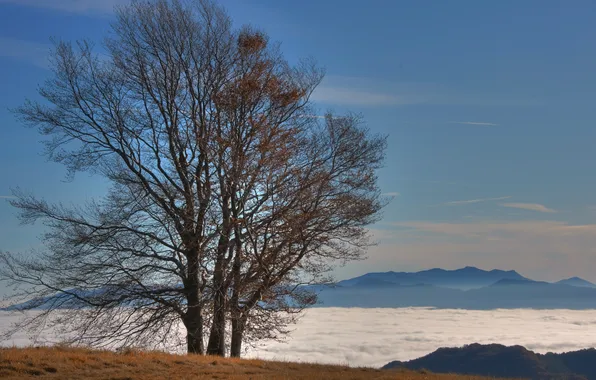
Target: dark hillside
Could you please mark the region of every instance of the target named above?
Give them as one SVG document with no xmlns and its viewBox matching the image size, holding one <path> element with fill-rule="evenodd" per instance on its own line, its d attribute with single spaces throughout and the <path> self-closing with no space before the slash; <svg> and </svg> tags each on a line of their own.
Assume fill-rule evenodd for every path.
<svg viewBox="0 0 596 380">
<path fill-rule="evenodd" d="M 560 379 L 575 380 L 596 380 L 596 350 L 592 349 L 560 354 L 549 353 L 545 355 L 537 354 L 520 346 L 505 346 L 497 344 L 484 345 L 478 344 L 473 344 L 458 348 L 442 348 L 424 357 L 406 362 L 393 361 L 382 368 L 384 369 L 399 368 L 404 368 L 416 370 L 423 369 L 438 373 L 457 373 L 475 375 L 502 377 L 516 377 L 540 380 L 556 380 Z"/>
</svg>

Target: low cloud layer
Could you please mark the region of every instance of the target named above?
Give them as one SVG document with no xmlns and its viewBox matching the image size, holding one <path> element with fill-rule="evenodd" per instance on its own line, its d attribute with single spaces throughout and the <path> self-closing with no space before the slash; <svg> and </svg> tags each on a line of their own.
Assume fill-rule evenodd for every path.
<svg viewBox="0 0 596 380">
<path fill-rule="evenodd" d="M 537 352 L 563 352 L 596 346 L 596 314 L 593 310 L 585 311 L 555 310 L 501 310 L 479 311 L 457 310 L 438 310 L 426 308 L 373 309 L 351 308 L 316 308 L 308 310 L 299 323 L 292 328 L 293 332 L 285 342 L 264 342 L 256 348 L 250 349 L 246 356 L 264 359 L 342 364 L 379 367 L 393 360 L 408 360 L 423 356 L 441 347 L 450 347 L 473 343 L 499 343 L 507 345 L 520 345 Z M 32 342 L 23 334 L 10 341 L 0 342 L 3 345 L 27 345 Z M 0 330 L 9 323 L 11 317 L 6 313 L 0 313 Z"/>
<path fill-rule="evenodd" d="M 441 347 L 456 346 L 472 343 L 499 343 L 507 345 L 518 344 L 537 352 L 562 352 L 596 346 L 596 329 L 586 328 L 596 326 L 596 314 L 592 311 L 546 310 L 501 310 L 479 311 L 457 310 L 438 310 L 426 308 L 374 309 L 347 308 L 323 308 L 309 310 L 296 327 L 287 343 L 269 342 L 249 354 L 254 357 L 300 361 L 313 361 L 349 364 L 353 366 L 381 366 L 393 360 L 409 360 L 423 356 Z"/>
</svg>

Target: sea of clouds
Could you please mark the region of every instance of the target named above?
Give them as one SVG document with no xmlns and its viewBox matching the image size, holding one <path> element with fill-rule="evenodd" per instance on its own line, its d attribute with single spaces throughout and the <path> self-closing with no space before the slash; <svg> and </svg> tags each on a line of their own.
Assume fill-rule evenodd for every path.
<svg viewBox="0 0 596 380">
<path fill-rule="evenodd" d="M 520 345 L 537 352 L 561 352 L 596 347 L 596 310 L 553 310 L 503 309 L 483 311 L 451 309 L 415 308 L 382 308 L 377 309 L 363 308 L 314 308 L 307 311 L 298 324 L 292 327 L 292 333 L 284 343 L 274 342 L 264 342 L 249 350 L 245 356 L 266 359 L 328 363 L 378 367 L 394 360 L 409 360 L 423 356 L 441 347 L 451 347 L 474 343 L 499 343 L 507 345 Z M 15 335 L 10 341 L 0 342 L 1 345 L 16 346 L 30 345 L 33 341 L 25 334 Z M 0 331 L 19 315 L 0 312 Z"/>
</svg>

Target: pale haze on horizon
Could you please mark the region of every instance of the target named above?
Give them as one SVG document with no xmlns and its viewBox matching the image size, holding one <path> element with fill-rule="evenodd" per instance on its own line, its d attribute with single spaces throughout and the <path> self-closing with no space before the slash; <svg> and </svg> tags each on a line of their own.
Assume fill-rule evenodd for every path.
<svg viewBox="0 0 596 380">
<path fill-rule="evenodd" d="M 368 259 L 335 270 L 336 278 L 342 279 L 374 271 L 412 271 L 437 267 L 453 269 L 474 265 L 483 269 L 513 269 L 530 278 L 550 281 L 577 276 L 596 282 L 596 171 L 593 103 L 596 96 L 596 23 L 596 3 L 578 0 L 572 3 L 547 0 L 483 2 L 464 0 L 450 2 L 428 1 L 320 1 L 282 2 L 271 0 L 222 0 L 236 24 L 251 24 L 266 31 L 292 62 L 312 55 L 328 74 L 312 98 L 322 115 L 328 110 L 361 113 L 372 131 L 389 136 L 385 168 L 379 172 L 379 184 L 391 202 L 384 210 L 382 220 L 369 228 L 378 245 L 369 250 Z M 107 186 L 101 179 L 82 173 L 68 183 L 64 167 L 45 160 L 39 134 L 22 126 L 7 109 L 19 106 L 26 98 L 39 99 L 35 89 L 50 76 L 47 60 L 51 37 L 67 40 L 86 38 L 100 43 L 113 18 L 112 7 L 125 1 L 0 0 L 0 217 L 0 250 L 26 253 L 41 246 L 42 225 L 21 226 L 9 202 L 12 189 L 18 187 L 50 201 L 76 204 L 104 194 Z"/>
</svg>

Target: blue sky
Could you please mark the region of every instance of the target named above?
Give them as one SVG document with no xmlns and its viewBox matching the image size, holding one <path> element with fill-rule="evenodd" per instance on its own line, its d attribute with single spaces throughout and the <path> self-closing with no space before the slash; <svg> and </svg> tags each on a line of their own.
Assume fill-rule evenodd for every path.
<svg viewBox="0 0 596 380">
<path fill-rule="evenodd" d="M 289 61 L 312 55 L 327 70 L 327 77 L 312 97 L 321 111 L 361 112 L 372 130 L 389 135 L 386 167 L 378 174 L 383 191 L 395 195 L 381 222 L 370 228 L 380 244 L 369 251 L 369 259 L 337 270 L 338 279 L 370 271 L 415 270 L 433 267 L 456 268 L 471 264 L 483 268 L 515 269 L 533 278 L 551 280 L 577 275 L 596 282 L 596 137 L 594 100 L 596 96 L 596 3 L 589 1 L 477 1 L 305 0 L 298 2 L 267 0 L 222 0 L 237 25 L 250 23 L 263 29 L 280 44 Z M 16 185 L 48 200 L 77 203 L 103 194 L 106 185 L 99 179 L 83 174 L 66 184 L 64 167 L 45 161 L 37 133 L 21 126 L 6 108 L 18 106 L 27 97 L 36 98 L 36 87 L 49 76 L 46 59 L 51 37 L 72 40 L 84 38 L 99 41 L 109 29 L 113 6 L 122 0 L 0 0 L 0 199 L 0 250 L 23 251 L 38 247 L 42 226 L 20 226 L 13 210 L 4 199 Z"/>
</svg>

